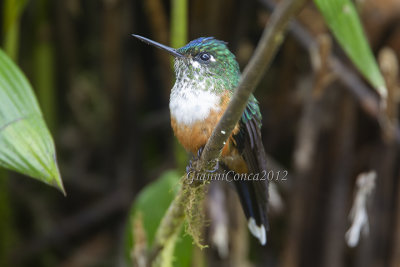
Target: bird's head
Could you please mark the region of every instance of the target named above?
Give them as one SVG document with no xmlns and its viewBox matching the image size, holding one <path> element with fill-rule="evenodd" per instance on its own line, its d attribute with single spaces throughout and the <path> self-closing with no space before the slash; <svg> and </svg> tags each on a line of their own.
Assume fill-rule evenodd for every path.
<svg viewBox="0 0 400 267">
<path fill-rule="evenodd" d="M 199 89 L 207 90 L 212 87 L 215 90 L 232 90 L 237 86 L 240 76 L 239 66 L 234 56 L 228 48 L 225 42 L 216 39 L 212 37 L 203 37 L 193 40 L 183 47 L 176 49 L 166 46 L 141 36 L 133 35 L 135 37 L 147 43 L 163 50 L 174 56 L 175 60 L 176 83 L 197 84 Z"/>
</svg>

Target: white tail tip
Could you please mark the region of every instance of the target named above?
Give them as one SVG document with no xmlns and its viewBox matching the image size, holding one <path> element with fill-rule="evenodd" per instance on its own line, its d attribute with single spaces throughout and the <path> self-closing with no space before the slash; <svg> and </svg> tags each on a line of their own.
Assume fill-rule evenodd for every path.
<svg viewBox="0 0 400 267">
<path fill-rule="evenodd" d="M 260 241 L 261 245 L 265 245 L 266 243 L 266 230 L 264 226 L 264 225 L 257 226 L 255 219 L 252 217 L 251 217 L 248 222 L 248 227 L 251 233 Z"/>
</svg>

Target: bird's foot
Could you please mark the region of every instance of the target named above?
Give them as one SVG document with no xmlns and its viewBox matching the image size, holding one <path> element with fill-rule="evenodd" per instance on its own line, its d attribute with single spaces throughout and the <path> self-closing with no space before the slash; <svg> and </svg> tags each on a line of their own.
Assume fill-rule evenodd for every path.
<svg viewBox="0 0 400 267">
<path fill-rule="evenodd" d="M 204 147 L 200 147 L 198 151 L 197 150 L 197 155 L 192 158 L 186 168 L 186 171 L 189 175 L 190 172 L 195 172 L 197 169 L 197 164 L 200 159 L 204 149 Z M 205 171 L 207 172 L 212 173 L 214 173 L 218 171 L 220 167 L 218 159 L 214 161 L 209 163 L 208 166 L 212 168 Z"/>
<path fill-rule="evenodd" d="M 213 168 L 211 169 L 209 169 L 208 172 L 211 173 L 216 173 L 220 168 L 219 160 L 217 159 L 209 163 L 209 166 Z"/>
<path fill-rule="evenodd" d="M 193 159 L 191 159 L 190 158 L 189 163 L 186 167 L 186 173 L 189 174 L 194 171 L 193 163 Z"/>
<path fill-rule="evenodd" d="M 193 158 L 189 160 L 189 163 L 186 168 L 186 172 L 189 174 L 190 172 L 194 172 L 196 170 L 197 164 L 197 163 L 199 160 L 203 151 L 204 147 L 200 147 L 197 152 L 197 156 L 191 157 Z"/>
</svg>

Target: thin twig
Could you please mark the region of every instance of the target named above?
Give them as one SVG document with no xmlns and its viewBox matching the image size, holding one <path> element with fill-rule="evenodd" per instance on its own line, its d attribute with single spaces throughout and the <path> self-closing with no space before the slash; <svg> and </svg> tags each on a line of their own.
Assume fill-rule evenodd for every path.
<svg viewBox="0 0 400 267">
<path fill-rule="evenodd" d="M 377 117 L 379 113 L 379 101 L 378 96 L 371 92 L 371 91 L 353 70 L 348 67 L 339 59 L 335 55 L 331 55 L 328 63 L 336 77 L 341 81 L 352 94 L 356 96 L 360 103 L 362 108 L 368 113 L 374 117 Z M 289 31 L 302 47 L 308 50 L 317 46 L 317 42 L 310 32 L 295 19 L 289 23 Z M 275 9 L 275 4 L 269 0 L 260 0 L 260 2 L 268 11 L 273 12 Z"/>
<path fill-rule="evenodd" d="M 206 169 L 208 164 L 219 157 L 225 142 L 243 113 L 244 109 L 251 94 L 255 89 L 265 72 L 283 39 L 289 20 L 298 13 L 308 0 L 286 0 L 280 4 L 272 15 L 264 31 L 254 54 L 245 69 L 238 86 L 233 96 L 227 109 L 212 134 L 206 145 L 201 158 L 197 165 L 199 170 Z M 169 209 L 160 224 L 151 252 L 149 265 L 158 257 L 165 245 L 165 241 L 173 237 L 180 228 L 184 217 L 184 209 L 182 205 L 187 190 L 181 190 L 171 204 Z"/>
<path fill-rule="evenodd" d="M 337 57 L 332 54 L 329 60 L 329 65 L 332 71 L 339 80 L 347 87 L 344 87 L 355 96 L 363 110 L 374 118 L 384 127 L 386 125 L 382 125 L 382 121 L 384 121 L 382 110 L 380 106 L 380 101 L 378 96 L 370 90 L 360 78 L 358 74 L 344 63 Z M 294 18 L 289 25 L 289 31 L 296 39 L 303 48 L 308 49 L 317 45 L 315 39 L 309 31 L 297 21 Z M 275 4 L 270 0 L 260 0 L 260 2 L 268 11 L 273 12 L 275 9 Z M 400 145 L 400 127 L 394 127 L 393 132 L 397 145 Z"/>
</svg>

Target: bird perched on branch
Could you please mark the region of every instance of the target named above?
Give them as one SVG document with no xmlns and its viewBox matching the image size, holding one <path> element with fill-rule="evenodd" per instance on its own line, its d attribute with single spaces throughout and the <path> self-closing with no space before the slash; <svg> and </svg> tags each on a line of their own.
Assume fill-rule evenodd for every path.
<svg viewBox="0 0 400 267">
<path fill-rule="evenodd" d="M 171 116 L 171 124 L 176 137 L 186 150 L 199 155 L 206 144 L 216 126 L 226 109 L 233 93 L 239 82 L 240 74 L 239 66 L 234 56 L 227 47 L 225 42 L 209 37 L 202 37 L 194 40 L 179 49 L 174 49 L 138 35 L 132 35 L 146 43 L 166 51 L 175 58 L 175 66 L 176 81 L 171 92 L 169 105 Z M 261 137 L 261 116 L 257 100 L 252 94 L 241 118 L 230 135 L 221 152 L 220 165 L 227 170 L 232 170 L 238 174 L 252 174 L 252 180 L 232 179 L 236 188 L 245 214 L 248 220 L 248 226 L 251 233 L 265 246 L 267 239 L 266 233 L 269 227 L 267 216 L 268 180 L 265 176 L 266 172 L 266 156 Z"/>
</svg>

